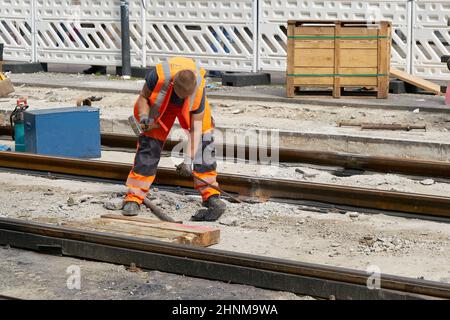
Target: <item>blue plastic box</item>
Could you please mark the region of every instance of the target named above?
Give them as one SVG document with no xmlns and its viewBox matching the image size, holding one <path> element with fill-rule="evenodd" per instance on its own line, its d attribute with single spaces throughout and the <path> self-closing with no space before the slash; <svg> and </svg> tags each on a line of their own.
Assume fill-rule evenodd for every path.
<svg viewBox="0 0 450 320">
<path fill-rule="evenodd" d="M 101 137 L 100 128 L 99 109 L 90 107 L 70 107 L 66 108 L 60 108 L 36 110 L 27 110 L 24 114 L 25 136 L 25 152 L 47 155 L 68 157 L 87 158 L 99 158 L 101 155 Z"/>
</svg>

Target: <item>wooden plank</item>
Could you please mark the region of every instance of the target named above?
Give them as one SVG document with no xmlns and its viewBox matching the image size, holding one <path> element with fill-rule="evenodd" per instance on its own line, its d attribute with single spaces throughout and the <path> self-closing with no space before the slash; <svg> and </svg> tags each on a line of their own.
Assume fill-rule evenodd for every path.
<svg viewBox="0 0 450 320">
<path fill-rule="evenodd" d="M 303 48 L 320 49 L 334 49 L 334 39 L 329 40 L 305 39 L 294 39 L 294 45 L 295 49 Z"/>
<path fill-rule="evenodd" d="M 351 48 L 358 49 L 377 49 L 378 45 L 378 43 L 377 39 L 369 39 L 371 40 L 363 39 L 345 39 L 341 38 L 340 40 L 341 48 L 348 49 L 353 49 Z"/>
<path fill-rule="evenodd" d="M 287 56 L 287 65 L 286 77 L 287 81 L 286 86 L 286 96 L 290 98 L 294 97 L 295 93 L 295 89 L 292 77 L 287 76 L 289 74 L 293 74 L 294 72 L 294 60 L 295 52 L 294 39 L 290 38 L 289 37 L 289 36 L 293 36 L 294 34 L 295 23 L 289 23 L 288 29 Z"/>
<path fill-rule="evenodd" d="M 341 63 L 341 57 L 340 59 L 341 51 L 341 39 L 337 37 L 339 37 L 341 33 L 341 24 L 337 23 L 335 30 L 335 40 L 334 61 L 334 74 L 337 74 L 336 75 L 333 80 L 333 98 L 340 98 L 341 94 L 341 85 L 340 78 L 341 77 L 337 76 Z"/>
<path fill-rule="evenodd" d="M 378 34 L 378 29 L 376 28 L 359 27 L 349 26 L 343 25 L 341 29 L 340 35 L 345 36 L 377 36 Z"/>
<path fill-rule="evenodd" d="M 169 231 L 154 229 L 145 228 L 134 226 L 130 226 L 122 223 L 118 223 L 111 220 L 110 221 L 103 219 L 93 219 L 95 220 L 83 221 L 75 221 L 64 223 L 63 225 L 72 227 L 77 228 L 107 232 L 118 234 L 124 234 L 133 236 L 146 238 L 159 240 L 163 239 L 167 241 L 178 243 L 182 243 L 181 237 L 187 236 L 185 233 L 179 232 Z"/>
<path fill-rule="evenodd" d="M 390 36 L 387 22 L 381 22 L 379 31 L 378 35 L 387 37 L 389 38 L 378 38 L 378 74 L 380 74 L 377 79 L 377 99 L 387 99 L 389 92 L 389 80 L 388 71 L 390 63 L 390 50 L 388 49 L 388 45 L 390 48 Z"/>
<path fill-rule="evenodd" d="M 206 226 L 196 226 L 180 224 L 167 222 L 151 219 L 139 217 L 128 217 L 117 215 L 108 214 L 106 215 L 102 215 L 101 218 L 115 220 L 131 224 L 148 228 L 153 228 L 157 229 L 174 231 L 192 234 L 196 237 L 192 240 L 192 244 L 203 246 L 210 246 L 219 243 L 220 239 L 220 229 L 218 228 Z"/>
<path fill-rule="evenodd" d="M 299 67 L 303 66 L 304 67 L 318 66 L 327 67 L 334 67 L 334 49 L 296 49 L 294 56 L 294 66 Z"/>
<path fill-rule="evenodd" d="M 377 67 L 378 63 L 378 49 L 340 49 L 340 67 Z"/>
<path fill-rule="evenodd" d="M 416 76 L 411 75 L 403 71 L 397 69 L 393 67 L 390 67 L 390 73 L 391 77 L 393 77 L 411 84 L 422 89 L 426 91 L 431 92 L 437 95 L 441 95 L 440 88 L 440 86 L 432 82 Z"/>
<path fill-rule="evenodd" d="M 329 27 L 317 26 L 303 26 L 299 27 L 295 27 L 293 35 L 298 36 L 306 35 L 309 36 L 315 35 L 320 36 L 334 36 L 334 26 Z"/>
<path fill-rule="evenodd" d="M 377 77 L 341 77 L 340 79 L 340 83 L 341 87 L 348 86 L 355 86 L 359 87 L 368 86 L 377 86 L 378 81 Z"/>
<path fill-rule="evenodd" d="M 355 74 L 353 75 L 360 74 L 371 74 L 376 75 L 378 71 L 379 70 L 375 67 L 341 67 L 338 69 L 338 73 L 341 74 Z"/>
<path fill-rule="evenodd" d="M 308 67 L 294 67 L 294 70 L 293 74 L 334 74 L 335 71 L 333 67 L 317 67 L 312 66 Z"/>
<path fill-rule="evenodd" d="M 334 82 L 334 78 L 335 77 L 332 76 L 328 77 L 293 77 L 293 81 L 294 85 L 300 86 L 301 85 L 309 86 L 320 85 L 326 85 L 333 86 Z"/>
</svg>

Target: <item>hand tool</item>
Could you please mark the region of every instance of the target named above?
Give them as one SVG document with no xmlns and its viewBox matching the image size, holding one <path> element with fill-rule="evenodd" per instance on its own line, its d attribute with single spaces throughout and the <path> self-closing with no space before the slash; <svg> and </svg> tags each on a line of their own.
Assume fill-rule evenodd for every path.
<svg viewBox="0 0 450 320">
<path fill-rule="evenodd" d="M 184 223 L 181 221 L 176 221 L 172 218 L 166 214 L 159 208 L 149 199 L 146 197 L 144 200 L 144 204 L 161 220 L 163 221 L 175 223 Z"/>
</svg>

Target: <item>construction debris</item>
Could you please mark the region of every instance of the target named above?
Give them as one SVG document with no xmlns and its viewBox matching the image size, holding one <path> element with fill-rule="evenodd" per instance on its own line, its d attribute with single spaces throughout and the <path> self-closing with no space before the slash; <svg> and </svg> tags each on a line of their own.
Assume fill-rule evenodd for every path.
<svg viewBox="0 0 450 320">
<path fill-rule="evenodd" d="M 92 106 L 92 102 L 100 101 L 104 98 L 102 97 L 90 96 L 92 97 L 83 98 L 79 98 L 76 103 L 77 106 Z"/>
<path fill-rule="evenodd" d="M 340 121 L 338 124 L 339 127 L 351 126 L 351 127 L 355 126 L 356 127 L 361 127 L 361 130 L 365 130 L 369 129 L 376 130 L 393 130 L 402 131 L 421 130 L 425 130 L 426 132 L 426 125 L 416 125 L 406 124 L 408 125 L 393 123 L 388 123 L 390 124 L 382 123 L 372 123 L 358 122 L 344 121 Z"/>
<path fill-rule="evenodd" d="M 0 97 L 4 97 L 14 92 L 14 88 L 10 79 L 5 76 L 1 71 L 1 66 L 0 69 Z"/>
</svg>

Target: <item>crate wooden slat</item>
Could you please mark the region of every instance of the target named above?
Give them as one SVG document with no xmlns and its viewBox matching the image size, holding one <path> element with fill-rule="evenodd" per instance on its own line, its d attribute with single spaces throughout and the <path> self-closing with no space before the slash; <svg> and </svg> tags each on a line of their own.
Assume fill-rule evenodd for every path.
<svg viewBox="0 0 450 320">
<path fill-rule="evenodd" d="M 303 87 L 328 87 L 332 89 L 333 97 L 340 98 L 343 88 L 371 88 L 376 89 L 377 98 L 387 98 L 389 87 L 389 72 L 391 44 L 391 23 L 387 21 L 382 21 L 375 25 L 360 21 L 293 20 L 288 22 L 288 46 L 287 81 L 286 96 L 294 97 L 296 89 Z"/>
</svg>

